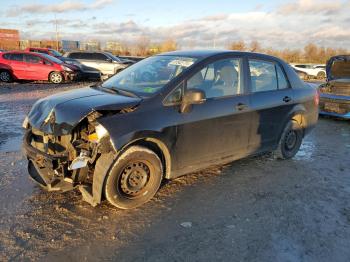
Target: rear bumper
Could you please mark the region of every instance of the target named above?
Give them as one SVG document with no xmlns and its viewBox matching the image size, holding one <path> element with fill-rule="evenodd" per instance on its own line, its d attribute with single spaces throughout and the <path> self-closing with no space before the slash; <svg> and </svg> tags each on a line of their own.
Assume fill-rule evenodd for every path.
<svg viewBox="0 0 350 262">
<path fill-rule="evenodd" d="M 320 100 L 320 115 L 324 115 L 342 118 L 346 119 L 350 119 L 350 96 L 346 96 L 329 94 L 321 93 Z"/>
</svg>

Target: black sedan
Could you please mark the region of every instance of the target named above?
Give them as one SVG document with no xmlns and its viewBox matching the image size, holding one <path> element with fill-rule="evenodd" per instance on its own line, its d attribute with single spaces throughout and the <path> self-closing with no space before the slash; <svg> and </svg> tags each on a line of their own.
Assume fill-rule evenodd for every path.
<svg viewBox="0 0 350 262">
<path fill-rule="evenodd" d="M 317 123 L 319 98 L 317 90 L 303 83 L 293 69 L 280 59 L 262 54 L 227 51 L 178 51 L 150 57 L 133 65 L 99 85 L 54 95 L 38 101 L 31 110 L 23 125 L 26 130 L 24 147 L 29 163 L 29 175 L 44 188 L 51 191 L 65 191 L 79 188 L 85 200 L 94 206 L 102 201 L 103 195 L 113 205 L 123 209 L 134 208 L 151 199 L 156 193 L 163 179 L 171 179 L 213 165 L 221 164 L 262 152 L 273 151 L 276 157 L 282 159 L 292 158 L 299 149 L 303 138 Z"/>
</svg>

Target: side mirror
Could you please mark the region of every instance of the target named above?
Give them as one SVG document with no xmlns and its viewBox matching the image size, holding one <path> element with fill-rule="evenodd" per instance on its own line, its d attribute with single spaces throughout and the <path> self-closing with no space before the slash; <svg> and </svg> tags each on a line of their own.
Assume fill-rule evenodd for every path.
<svg viewBox="0 0 350 262">
<path fill-rule="evenodd" d="M 193 104 L 201 104 L 205 102 L 206 100 L 205 92 L 199 89 L 189 89 L 191 90 L 187 90 L 183 97 L 182 102 L 180 107 L 180 111 L 181 113 L 185 113 L 189 112 Z"/>
<path fill-rule="evenodd" d="M 106 61 L 110 63 L 114 62 L 113 61 L 111 58 L 107 58 Z"/>
</svg>

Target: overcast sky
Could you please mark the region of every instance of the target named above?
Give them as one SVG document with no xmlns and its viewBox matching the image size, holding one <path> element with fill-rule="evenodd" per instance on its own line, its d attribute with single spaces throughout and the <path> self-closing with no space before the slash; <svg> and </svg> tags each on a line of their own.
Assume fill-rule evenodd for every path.
<svg viewBox="0 0 350 262">
<path fill-rule="evenodd" d="M 34 0 L 29 1 L 21 0 L 14 0 L 10 1 L 0 0 L 1 5 L 0 14 L 0 28 L 20 29 L 21 39 L 55 39 L 55 15 L 58 21 L 60 39 L 75 40 L 97 39 L 102 41 L 111 40 L 116 40 L 124 42 L 131 42 L 146 34 L 154 41 L 161 41 L 167 38 L 172 38 L 176 40 L 185 48 L 189 46 L 193 47 L 210 48 L 215 45 L 219 48 L 224 48 L 232 41 L 241 40 L 248 41 L 257 40 L 265 47 L 271 47 L 279 49 L 301 47 L 310 42 L 324 46 L 350 48 L 350 0 L 284 0 L 259 1 L 207 0 L 91 0 L 68 0 L 64 1 Z"/>
</svg>

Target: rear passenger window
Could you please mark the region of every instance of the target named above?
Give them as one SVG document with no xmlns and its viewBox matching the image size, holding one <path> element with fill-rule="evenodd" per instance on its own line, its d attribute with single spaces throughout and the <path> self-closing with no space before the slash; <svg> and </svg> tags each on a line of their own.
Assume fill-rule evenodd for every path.
<svg viewBox="0 0 350 262">
<path fill-rule="evenodd" d="M 275 64 L 270 62 L 265 61 L 253 60 L 249 60 L 250 73 L 251 79 L 252 92 L 260 92 L 264 91 L 277 90 L 278 88 L 276 73 L 275 68 Z"/>
<path fill-rule="evenodd" d="M 95 60 L 99 60 L 106 61 L 108 57 L 103 54 L 99 53 L 94 53 L 92 56 L 93 59 Z"/>
<path fill-rule="evenodd" d="M 72 53 L 67 56 L 73 59 L 80 59 L 81 57 L 80 53 Z"/>
<path fill-rule="evenodd" d="M 272 62 L 265 61 L 259 60 L 249 60 L 252 92 L 258 92 L 271 91 L 275 90 L 288 88 L 289 86 L 288 82 L 280 66 Z"/>
<path fill-rule="evenodd" d="M 8 60 L 17 61 L 23 62 L 23 54 L 15 54 L 11 53 L 13 54 L 8 54 L 4 55 L 4 58 Z"/>
</svg>

